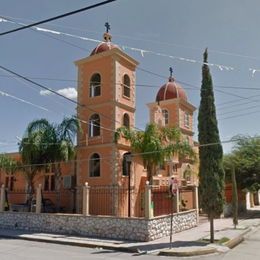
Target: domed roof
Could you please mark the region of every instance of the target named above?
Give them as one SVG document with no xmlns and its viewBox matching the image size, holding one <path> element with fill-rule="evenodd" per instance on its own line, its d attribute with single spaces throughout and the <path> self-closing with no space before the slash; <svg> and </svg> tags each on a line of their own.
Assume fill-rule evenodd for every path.
<svg viewBox="0 0 260 260">
<path fill-rule="evenodd" d="M 175 81 L 173 77 L 170 77 L 168 82 L 161 87 L 158 92 L 156 98 L 156 102 L 158 102 L 170 99 L 174 99 L 179 98 L 184 100 L 187 101 L 187 97 L 186 93 L 182 87 L 177 83 Z"/>
<path fill-rule="evenodd" d="M 108 22 L 106 24 L 105 22 L 106 31 L 103 36 L 104 41 L 98 44 L 93 50 L 90 55 L 90 56 L 106 51 L 116 48 L 120 49 L 119 48 L 118 46 L 112 43 L 111 42 L 112 36 L 109 34 L 110 26 Z"/>
<path fill-rule="evenodd" d="M 102 42 L 96 46 L 92 51 L 90 55 L 90 56 L 106 51 L 116 48 L 120 48 L 117 45 L 113 44 L 110 42 Z"/>
</svg>

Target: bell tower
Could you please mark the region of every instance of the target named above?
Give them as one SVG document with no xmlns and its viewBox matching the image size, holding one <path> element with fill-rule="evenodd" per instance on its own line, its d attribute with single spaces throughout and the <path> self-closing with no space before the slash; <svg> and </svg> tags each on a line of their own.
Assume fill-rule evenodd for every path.
<svg viewBox="0 0 260 260">
<path fill-rule="evenodd" d="M 190 146 L 194 147 L 193 134 L 193 113 L 196 109 L 188 100 L 185 90 L 175 80 L 173 76 L 173 71 L 170 67 L 170 76 L 167 83 L 164 84 L 159 90 L 156 97 L 156 101 L 147 105 L 150 111 L 150 122 L 163 126 L 168 127 L 175 127 L 180 129 L 183 141 L 188 143 Z M 175 175 L 179 180 L 183 180 L 183 174 L 185 170 L 189 165 L 189 161 L 180 160 L 177 155 L 172 161 L 167 162 L 166 172 L 164 174 L 167 176 Z"/>
<path fill-rule="evenodd" d="M 82 105 L 77 107 L 77 115 L 80 119 L 82 123 L 82 131 L 78 134 L 77 147 L 77 184 L 82 185 L 87 181 L 91 186 L 100 185 L 116 185 L 120 179 L 120 174 L 116 166 L 118 163 L 118 158 L 121 153 L 114 141 L 114 134 L 116 129 L 124 125 L 127 127 L 134 127 L 135 123 L 135 70 L 138 62 L 124 52 L 116 45 L 111 42 L 110 25 L 106 23 L 106 31 L 103 37 L 103 41 L 96 46 L 88 57 L 79 60 L 75 62 L 78 69 L 78 102 Z"/>
</svg>

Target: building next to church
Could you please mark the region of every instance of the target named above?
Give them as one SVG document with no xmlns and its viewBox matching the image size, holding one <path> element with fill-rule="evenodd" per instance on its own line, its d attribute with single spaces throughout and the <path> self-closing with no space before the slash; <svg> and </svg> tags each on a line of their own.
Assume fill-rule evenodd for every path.
<svg viewBox="0 0 260 260">
<path fill-rule="evenodd" d="M 92 188 L 98 188 L 90 192 L 90 214 L 101 215 L 132 216 L 143 216 L 143 192 L 147 178 L 147 172 L 143 165 L 142 157 L 132 156 L 129 172 L 126 168 L 128 156 L 131 152 L 131 144 L 122 138 L 116 144 L 114 137 L 115 130 L 123 126 L 135 129 L 136 95 L 136 69 L 139 63 L 116 45 L 112 43 L 108 23 L 107 30 L 104 34 L 104 41 L 98 44 L 89 56 L 75 62 L 78 72 L 78 99 L 77 116 L 81 120 L 82 130 L 78 133 L 76 151 L 76 162 L 62 164 L 63 178 L 61 206 L 71 212 L 76 210 L 79 214 L 82 210 L 82 187 L 87 183 Z M 168 81 L 162 83 L 154 100 L 147 105 L 150 115 L 150 122 L 161 126 L 180 128 L 182 136 L 182 140 L 189 143 L 197 153 L 197 148 L 193 138 L 193 114 L 195 107 L 189 103 L 184 89 L 174 80 L 171 69 Z M 191 188 L 197 186 L 197 165 L 193 165 L 188 159 L 182 160 L 176 156 L 159 167 L 157 173 L 153 178 L 153 186 L 157 188 L 169 186 L 170 177 L 174 176 L 178 181 L 180 189 L 190 187 L 189 192 L 184 193 L 182 199 L 189 208 L 194 208 L 194 193 Z M 52 171 L 41 173 L 36 179 L 35 186 L 42 184 L 44 196 L 50 198 L 55 203 L 54 189 L 55 185 Z M 12 190 L 26 188 L 26 180 L 22 177 L 22 173 L 18 172 L 12 185 Z M 5 185 L 8 175 L 2 172 L 0 182 Z M 11 198 L 15 198 L 15 202 L 20 201 L 21 196 L 13 194 Z M 76 180 L 74 187 L 72 180 Z M 109 210 L 105 209 L 110 205 Z"/>
</svg>

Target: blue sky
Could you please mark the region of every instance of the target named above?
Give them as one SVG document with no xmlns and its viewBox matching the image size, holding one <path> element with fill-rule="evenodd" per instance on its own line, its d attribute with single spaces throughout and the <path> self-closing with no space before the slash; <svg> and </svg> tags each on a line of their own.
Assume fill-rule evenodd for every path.
<svg viewBox="0 0 260 260">
<path fill-rule="evenodd" d="M 200 99 L 201 71 L 201 62 L 204 49 L 209 48 L 209 63 L 212 63 L 211 72 L 213 78 L 219 127 L 222 140 L 227 140 L 236 134 L 255 135 L 260 132 L 259 116 L 260 112 L 260 83 L 260 42 L 259 30 L 260 18 L 259 14 L 260 2 L 256 0 L 222 0 L 214 1 L 198 0 L 194 1 L 184 0 L 117 0 L 116 2 L 95 9 L 39 26 L 40 28 L 53 31 L 34 31 L 29 29 L 0 37 L 0 65 L 4 66 L 33 79 L 37 82 L 71 97 L 75 96 L 77 73 L 74 61 L 87 56 L 97 43 L 86 39 L 102 40 L 104 29 L 104 23 L 108 20 L 111 25 L 112 42 L 124 47 L 125 51 L 141 63 L 137 72 L 137 85 L 147 84 L 151 87 L 136 86 L 136 95 L 137 99 L 136 126 L 142 129 L 148 121 L 148 111 L 146 104 L 153 101 L 159 88 L 166 82 L 169 75 L 169 66 L 173 67 L 175 80 L 180 81 L 187 94 L 190 102 L 198 107 Z M 40 88 L 12 77 L 0 70 L 0 152 L 17 151 L 17 137 L 22 137 L 27 124 L 34 119 L 45 118 L 52 122 L 60 122 L 64 115 L 75 115 L 75 105 L 59 97 L 48 95 L 41 95 Z M 26 24 L 87 6 L 102 1 L 66 0 L 7 0 L 0 0 L 0 16 L 13 20 L 14 24 L 0 18 L 0 32 L 15 28 L 19 22 Z M 233 144 L 225 144 L 224 152 L 229 152 Z M 197 124 L 197 112 L 194 116 L 196 140 Z M 160 76 L 143 72 L 142 68 Z M 20 100 L 12 98 L 4 93 L 14 96 Z M 22 99 L 33 104 L 21 102 Z M 79 38 L 84 36 L 85 40 Z"/>
</svg>

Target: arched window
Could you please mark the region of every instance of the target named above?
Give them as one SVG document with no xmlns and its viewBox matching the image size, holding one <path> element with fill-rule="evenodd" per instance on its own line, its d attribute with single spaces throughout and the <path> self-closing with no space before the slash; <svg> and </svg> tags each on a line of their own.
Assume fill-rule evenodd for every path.
<svg viewBox="0 0 260 260">
<path fill-rule="evenodd" d="M 100 96 L 101 94 L 101 78 L 100 74 L 96 73 L 94 74 L 93 74 L 90 81 L 89 96 L 91 97 Z"/>
<path fill-rule="evenodd" d="M 98 114 L 94 114 L 90 117 L 89 122 L 89 137 L 101 136 L 100 135 L 100 118 Z"/>
<path fill-rule="evenodd" d="M 189 117 L 189 113 L 187 112 L 185 112 L 184 115 L 184 126 L 188 128 L 190 127 Z"/>
<path fill-rule="evenodd" d="M 95 153 L 90 157 L 89 166 L 89 173 L 90 177 L 99 177 L 100 175 L 100 156 L 96 153 Z"/>
<path fill-rule="evenodd" d="M 131 162 L 131 154 L 132 153 L 128 152 L 123 155 L 122 168 L 122 175 L 125 176 L 129 176 L 130 172 Z"/>
<path fill-rule="evenodd" d="M 191 179 L 192 171 L 190 165 L 188 165 L 185 170 L 183 174 L 183 178 L 185 179 L 187 183 L 190 183 Z"/>
<path fill-rule="evenodd" d="M 162 112 L 164 120 L 165 125 L 167 125 L 169 122 L 169 115 L 168 110 L 164 109 L 163 108 Z"/>
<path fill-rule="evenodd" d="M 130 92 L 131 94 L 130 85 L 130 79 L 128 75 L 126 73 L 123 78 L 123 96 L 130 98 Z"/>
<path fill-rule="evenodd" d="M 126 112 L 123 117 L 123 126 L 127 127 L 125 128 L 130 128 L 130 119 L 128 114 Z"/>
</svg>

